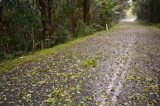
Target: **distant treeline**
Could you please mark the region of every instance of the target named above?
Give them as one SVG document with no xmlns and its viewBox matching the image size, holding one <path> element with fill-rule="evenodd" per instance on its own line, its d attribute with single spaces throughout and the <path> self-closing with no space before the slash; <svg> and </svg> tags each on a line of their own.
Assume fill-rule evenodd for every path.
<svg viewBox="0 0 160 106">
<path fill-rule="evenodd" d="M 160 23 L 160 0 L 134 0 L 135 2 L 135 10 L 137 13 L 138 18 L 142 20 L 147 20 L 145 21 L 156 23 Z"/>
</svg>

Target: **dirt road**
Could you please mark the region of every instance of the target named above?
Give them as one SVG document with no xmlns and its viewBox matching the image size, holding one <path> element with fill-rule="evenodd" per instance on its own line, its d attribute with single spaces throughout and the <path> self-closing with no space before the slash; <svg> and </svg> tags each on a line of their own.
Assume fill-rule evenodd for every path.
<svg viewBox="0 0 160 106">
<path fill-rule="evenodd" d="M 160 106 L 160 89 L 158 83 L 160 83 L 160 30 L 136 24 L 136 23 L 123 22 L 116 30 L 108 32 L 107 33 L 88 40 L 85 42 L 75 46 L 69 49 L 66 49 L 55 55 L 51 57 L 45 58 L 41 61 L 35 62 L 30 63 L 18 68 L 3 75 L 0 79 L 0 106 L 16 106 L 20 105 L 29 106 L 44 106 L 48 105 L 65 106 L 63 105 L 69 106 L 85 105 L 116 106 Z"/>
</svg>

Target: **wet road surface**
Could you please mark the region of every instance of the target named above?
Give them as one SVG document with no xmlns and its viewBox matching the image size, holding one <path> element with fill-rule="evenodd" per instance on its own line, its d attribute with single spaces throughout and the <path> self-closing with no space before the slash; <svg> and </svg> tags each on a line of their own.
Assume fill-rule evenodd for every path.
<svg viewBox="0 0 160 106">
<path fill-rule="evenodd" d="M 50 57 L 45 58 L 41 61 L 34 62 L 26 64 L 16 69 L 4 74 L 0 79 L 0 106 L 48 106 L 48 105 L 63 106 L 91 105 L 96 106 L 160 106 L 160 89 L 159 85 L 160 81 L 160 30 L 152 28 L 137 24 L 133 22 L 122 22 L 120 26 L 114 30 L 107 32 L 104 34 L 88 40 L 87 41 L 68 49 L 62 50 L 61 52 Z"/>
</svg>

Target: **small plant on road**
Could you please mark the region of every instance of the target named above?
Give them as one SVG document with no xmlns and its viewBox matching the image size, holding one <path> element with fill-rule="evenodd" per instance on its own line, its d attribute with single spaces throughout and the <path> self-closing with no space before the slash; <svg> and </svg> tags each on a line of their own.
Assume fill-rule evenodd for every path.
<svg viewBox="0 0 160 106">
<path fill-rule="evenodd" d="M 92 67 L 93 68 L 97 66 L 97 61 L 94 59 L 88 59 L 84 61 L 83 62 L 83 66 L 86 67 Z"/>
</svg>

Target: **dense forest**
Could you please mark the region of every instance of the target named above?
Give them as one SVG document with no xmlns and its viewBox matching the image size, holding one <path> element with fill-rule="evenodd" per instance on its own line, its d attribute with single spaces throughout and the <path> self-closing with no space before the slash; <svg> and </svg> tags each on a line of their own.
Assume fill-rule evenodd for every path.
<svg viewBox="0 0 160 106">
<path fill-rule="evenodd" d="M 160 0 L 134 0 L 135 2 L 135 11 L 138 17 L 138 19 L 147 21 L 148 22 L 156 23 L 160 23 Z"/>
<path fill-rule="evenodd" d="M 108 27 L 111 27 L 120 20 L 120 18 L 124 16 L 124 11 L 128 6 L 128 2 L 125 0 L 1 0 L 0 3 L 0 60 L 9 59 L 31 51 L 39 50 L 52 47 L 67 40 L 81 36 L 87 35 L 100 30 L 105 29 L 106 24 L 107 22 Z"/>
</svg>

